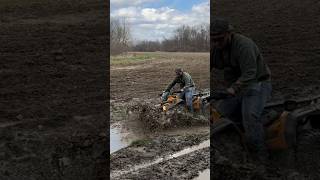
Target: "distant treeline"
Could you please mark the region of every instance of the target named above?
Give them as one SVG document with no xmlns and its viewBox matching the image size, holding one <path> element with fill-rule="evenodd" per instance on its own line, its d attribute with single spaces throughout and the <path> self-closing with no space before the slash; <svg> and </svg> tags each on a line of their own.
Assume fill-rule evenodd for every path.
<svg viewBox="0 0 320 180">
<path fill-rule="evenodd" d="M 173 36 L 170 38 L 165 38 L 161 41 L 143 41 L 136 44 L 132 46 L 130 27 L 125 19 L 119 19 L 111 18 L 110 23 L 110 51 L 111 55 L 117 55 L 125 52 L 132 51 L 150 51 L 148 52 L 157 51 L 167 51 L 174 52 L 178 51 L 183 52 L 209 52 L 210 42 L 209 28 L 209 24 L 206 24 L 195 26 L 182 25 L 175 30 Z"/>
<path fill-rule="evenodd" d="M 144 41 L 140 42 L 132 47 L 131 50 L 134 51 L 146 51 L 150 52 L 155 51 L 167 51 L 174 52 L 178 51 L 183 52 L 208 52 L 210 47 L 210 42 L 209 25 L 205 25 L 193 26 L 182 25 L 182 26 L 176 29 L 172 38 L 162 40 L 161 42 L 159 41 Z"/>
</svg>

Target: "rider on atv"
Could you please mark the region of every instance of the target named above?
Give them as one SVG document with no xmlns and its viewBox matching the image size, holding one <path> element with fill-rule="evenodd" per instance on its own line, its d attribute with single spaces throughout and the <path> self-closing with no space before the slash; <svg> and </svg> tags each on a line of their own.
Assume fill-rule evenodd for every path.
<svg viewBox="0 0 320 180">
<path fill-rule="evenodd" d="M 227 91 L 233 97 L 223 100 L 217 108 L 222 115 L 231 119 L 234 117 L 241 117 L 247 141 L 251 151 L 258 156 L 257 158 L 264 163 L 267 153 L 264 140 L 265 137 L 263 127 L 261 120 L 261 115 L 267 100 L 271 94 L 270 71 L 262 56 L 260 51 L 256 44 L 250 39 L 242 35 L 232 32 L 233 29 L 226 20 L 220 19 L 215 19 L 211 25 L 211 40 L 213 44 L 211 51 L 211 68 L 220 69 L 224 71 L 224 79 L 227 84 Z"/>
<path fill-rule="evenodd" d="M 180 68 L 175 69 L 176 77 L 167 87 L 164 92 L 162 96 L 162 101 L 166 101 L 170 91 L 174 86 L 176 83 L 180 84 L 181 91 L 180 96 L 181 99 L 185 99 L 186 104 L 190 112 L 193 113 L 194 111 L 192 101 L 193 95 L 195 92 L 195 84 L 192 79 L 192 78 L 189 73 L 185 72 Z"/>
</svg>

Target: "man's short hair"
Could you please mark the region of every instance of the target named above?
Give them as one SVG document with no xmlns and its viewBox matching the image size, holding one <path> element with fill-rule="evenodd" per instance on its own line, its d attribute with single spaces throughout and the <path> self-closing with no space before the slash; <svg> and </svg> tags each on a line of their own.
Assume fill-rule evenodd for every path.
<svg viewBox="0 0 320 180">
<path fill-rule="evenodd" d="M 182 68 L 176 68 L 175 71 L 176 73 L 183 72 Z"/>
<path fill-rule="evenodd" d="M 215 18 L 212 20 L 210 34 L 212 35 L 216 35 L 221 34 L 226 32 L 230 32 L 233 31 L 233 27 L 230 25 L 228 21 L 222 18 Z"/>
</svg>

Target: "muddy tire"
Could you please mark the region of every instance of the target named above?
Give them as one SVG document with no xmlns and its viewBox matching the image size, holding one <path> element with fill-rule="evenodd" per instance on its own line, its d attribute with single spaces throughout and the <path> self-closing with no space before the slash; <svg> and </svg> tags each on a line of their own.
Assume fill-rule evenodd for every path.
<svg viewBox="0 0 320 180">
<path fill-rule="evenodd" d="M 320 178 L 320 130 L 310 130 L 302 132 L 300 135 L 298 135 L 296 151 L 296 169 L 302 173 L 310 175 L 314 178 Z"/>
</svg>

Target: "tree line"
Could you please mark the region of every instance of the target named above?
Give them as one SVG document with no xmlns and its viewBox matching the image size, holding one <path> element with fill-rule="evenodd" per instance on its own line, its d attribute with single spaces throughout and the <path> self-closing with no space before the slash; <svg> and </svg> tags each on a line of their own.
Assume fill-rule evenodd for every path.
<svg viewBox="0 0 320 180">
<path fill-rule="evenodd" d="M 210 48 L 210 28 L 209 24 L 198 25 L 196 26 L 183 25 L 179 27 L 174 31 L 173 35 L 169 38 L 165 38 L 161 41 L 141 41 L 132 46 L 131 38 L 130 29 L 128 25 L 125 20 L 120 21 L 119 19 L 111 19 L 110 28 L 110 46 L 111 54 L 114 55 L 129 51 L 136 51 L 149 52 L 158 51 L 181 52 L 209 52 Z"/>
<path fill-rule="evenodd" d="M 134 46 L 132 48 L 133 51 L 164 51 L 178 52 L 176 51 L 185 52 L 208 52 L 210 47 L 210 29 L 209 25 L 190 26 L 186 25 L 183 25 L 179 27 L 174 31 L 174 35 L 170 38 L 165 38 L 164 40 L 160 41 L 144 41 L 140 42 Z"/>
</svg>

